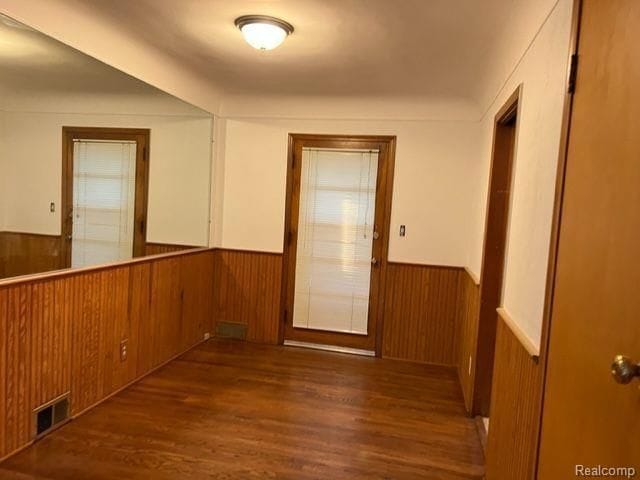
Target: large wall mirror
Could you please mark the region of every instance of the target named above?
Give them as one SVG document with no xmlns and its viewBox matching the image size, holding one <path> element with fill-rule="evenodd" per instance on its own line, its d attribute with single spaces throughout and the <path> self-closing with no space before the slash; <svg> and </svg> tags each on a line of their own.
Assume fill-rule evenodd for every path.
<svg viewBox="0 0 640 480">
<path fill-rule="evenodd" d="M 0 279 L 61 269 L 101 265 L 147 255 L 159 254 L 208 245 L 212 149 L 212 115 L 169 95 L 0 14 Z"/>
</svg>

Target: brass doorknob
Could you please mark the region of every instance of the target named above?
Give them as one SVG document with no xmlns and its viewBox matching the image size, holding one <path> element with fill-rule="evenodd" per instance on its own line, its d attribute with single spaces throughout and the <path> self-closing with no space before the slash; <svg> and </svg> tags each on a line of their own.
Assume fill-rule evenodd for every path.
<svg viewBox="0 0 640 480">
<path fill-rule="evenodd" d="M 374 256 L 371 260 L 371 264 L 375 266 L 376 264 L 377 266 L 378 261 Z"/>
<path fill-rule="evenodd" d="M 637 364 L 627 357 L 622 355 L 617 355 L 612 363 L 611 370 L 612 375 L 615 381 L 620 384 L 628 384 L 636 377 L 640 377 L 640 364 Z"/>
</svg>

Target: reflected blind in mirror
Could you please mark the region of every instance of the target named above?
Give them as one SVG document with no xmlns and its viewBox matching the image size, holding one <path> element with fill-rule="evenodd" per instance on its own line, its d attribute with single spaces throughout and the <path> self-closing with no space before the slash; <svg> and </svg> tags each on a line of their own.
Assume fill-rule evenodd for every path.
<svg viewBox="0 0 640 480">
<path fill-rule="evenodd" d="M 74 144 L 73 201 L 72 268 L 106 263 L 133 258 L 136 160 L 136 142 L 122 141 L 76 140 Z"/>
<path fill-rule="evenodd" d="M 378 152 L 347 150 L 329 150 L 303 149 L 297 243 L 293 327 L 360 334 L 367 334 L 371 265 L 374 226 Z"/>
</svg>

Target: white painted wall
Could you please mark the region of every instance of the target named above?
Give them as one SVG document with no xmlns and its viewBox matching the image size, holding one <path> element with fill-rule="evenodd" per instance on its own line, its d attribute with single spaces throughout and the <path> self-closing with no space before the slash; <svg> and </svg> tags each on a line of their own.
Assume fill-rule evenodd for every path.
<svg viewBox="0 0 640 480">
<path fill-rule="evenodd" d="M 392 260 L 467 266 L 479 275 L 494 115 L 518 84 L 524 84 L 515 168 L 503 304 L 535 344 L 539 342 L 553 198 L 570 23 L 571 0 L 513 0 L 513 17 L 504 32 L 497 32 L 498 48 L 493 48 L 490 75 L 477 80 L 483 85 L 480 106 L 484 114 L 467 117 L 453 99 L 354 99 L 298 98 L 274 99 L 258 96 L 250 99 L 227 96 L 220 110 L 220 92 L 191 73 L 175 67 L 177 62 L 129 37 L 98 23 L 89 10 L 69 8 L 62 0 L 5 0 L 3 10 L 57 38 L 111 64 L 221 115 L 224 124 L 218 125 L 214 182 L 214 244 L 228 247 L 278 251 L 282 250 L 286 141 L 288 132 L 398 134 L 398 145 L 390 253 Z M 395 234 L 399 223 L 407 224 L 407 238 L 399 239 Z"/>
<path fill-rule="evenodd" d="M 175 101 L 158 100 L 127 98 L 122 104 L 93 96 L 79 99 L 61 98 L 49 99 L 45 97 L 36 102 L 29 98 L 20 103 L 15 97 L 10 107 L 21 109 L 3 112 L 4 139 L 0 152 L 3 163 L 3 181 L 4 229 L 11 231 L 60 235 L 61 168 L 62 126 L 79 126 L 145 128 L 151 129 L 147 240 L 151 242 L 208 246 L 209 224 L 212 118 L 200 111 Z M 54 214 L 49 211 L 50 202 L 55 202 L 58 208 Z M 29 111 L 37 103 L 43 111 Z M 103 113 L 107 107 L 120 113 Z M 136 114 L 125 114 L 125 109 Z M 77 114 L 73 110 L 84 111 Z"/>
<path fill-rule="evenodd" d="M 567 70 L 572 7 L 572 0 L 560 0 L 556 5 L 510 75 L 504 79 L 503 86 L 480 121 L 481 135 L 480 157 L 473 175 L 475 179 L 475 212 L 471 220 L 473 225 L 467 266 L 476 274 L 480 272 L 494 117 L 519 84 L 523 85 L 519 114 L 514 173 L 502 304 L 535 345 L 539 345 L 540 341 L 556 177 Z"/>
<path fill-rule="evenodd" d="M 477 161 L 477 123 L 461 121 L 396 121 L 280 119 L 224 119 L 224 158 L 218 160 L 224 162 L 224 202 L 221 215 L 217 217 L 221 230 L 218 240 L 222 247 L 281 252 L 283 247 L 285 205 L 287 144 L 289 133 L 397 135 L 397 144 L 389 258 L 395 261 L 442 265 L 465 266 L 474 180 L 469 175 Z M 398 232 L 400 224 L 406 225 L 407 237 L 399 237 Z"/>
<path fill-rule="evenodd" d="M 502 7 L 499 14 L 506 16 L 505 21 L 501 28 L 493 30 L 493 37 L 489 48 L 490 54 L 484 60 L 484 67 L 482 72 L 476 80 L 477 96 L 479 104 L 486 108 L 494 101 L 497 93 L 503 87 L 506 78 L 510 76 L 521 60 L 524 54 L 553 11 L 560 0 L 508 0 Z"/>
<path fill-rule="evenodd" d="M 487 191 L 491 155 L 494 116 L 518 85 L 523 84 L 520 113 L 505 275 L 503 305 L 535 344 L 539 344 L 541 328 L 564 94 L 566 83 L 572 0 L 560 0 L 536 10 L 535 20 L 540 24 L 527 26 L 528 41 L 519 37 L 520 54 L 516 55 L 513 45 L 496 50 L 505 56 L 496 60 L 496 74 L 505 72 L 502 78 L 492 78 L 490 84 L 500 85 L 480 114 L 465 102 L 434 102 L 416 101 L 417 109 L 400 100 L 394 109 L 383 100 L 368 103 L 362 99 L 343 101 L 327 98 L 226 97 L 222 106 L 223 117 L 218 138 L 217 170 L 222 175 L 224 195 L 215 215 L 215 244 L 224 247 L 281 252 L 283 242 L 287 133 L 390 134 L 398 136 L 389 259 L 397 261 L 465 266 L 479 278 L 483 242 Z M 400 224 L 407 224 L 407 236 L 401 239 L 396 232 Z"/>
<path fill-rule="evenodd" d="M 333 121 L 338 119 L 355 121 L 364 120 L 368 121 L 379 120 L 388 123 L 398 121 L 477 121 L 482 112 L 474 101 L 465 98 L 441 97 L 419 97 L 403 95 L 380 97 L 362 96 L 364 97 L 350 96 L 339 97 L 294 95 L 290 96 L 276 95 L 231 95 L 224 95 L 220 111 L 220 117 L 242 119 L 308 119 Z"/>
</svg>

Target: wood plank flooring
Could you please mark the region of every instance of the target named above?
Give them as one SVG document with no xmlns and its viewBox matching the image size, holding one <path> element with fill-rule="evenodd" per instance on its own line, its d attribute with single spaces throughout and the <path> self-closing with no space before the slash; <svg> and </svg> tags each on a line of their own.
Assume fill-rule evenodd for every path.
<svg viewBox="0 0 640 480">
<path fill-rule="evenodd" d="M 484 460 L 474 420 L 465 417 L 462 395 L 454 369 L 294 348 L 212 340 L 191 351 L 1 464 L 0 479 L 14 480 L 111 479 L 147 480 L 208 479 L 411 479 L 454 480 L 482 478 Z"/>
</svg>

